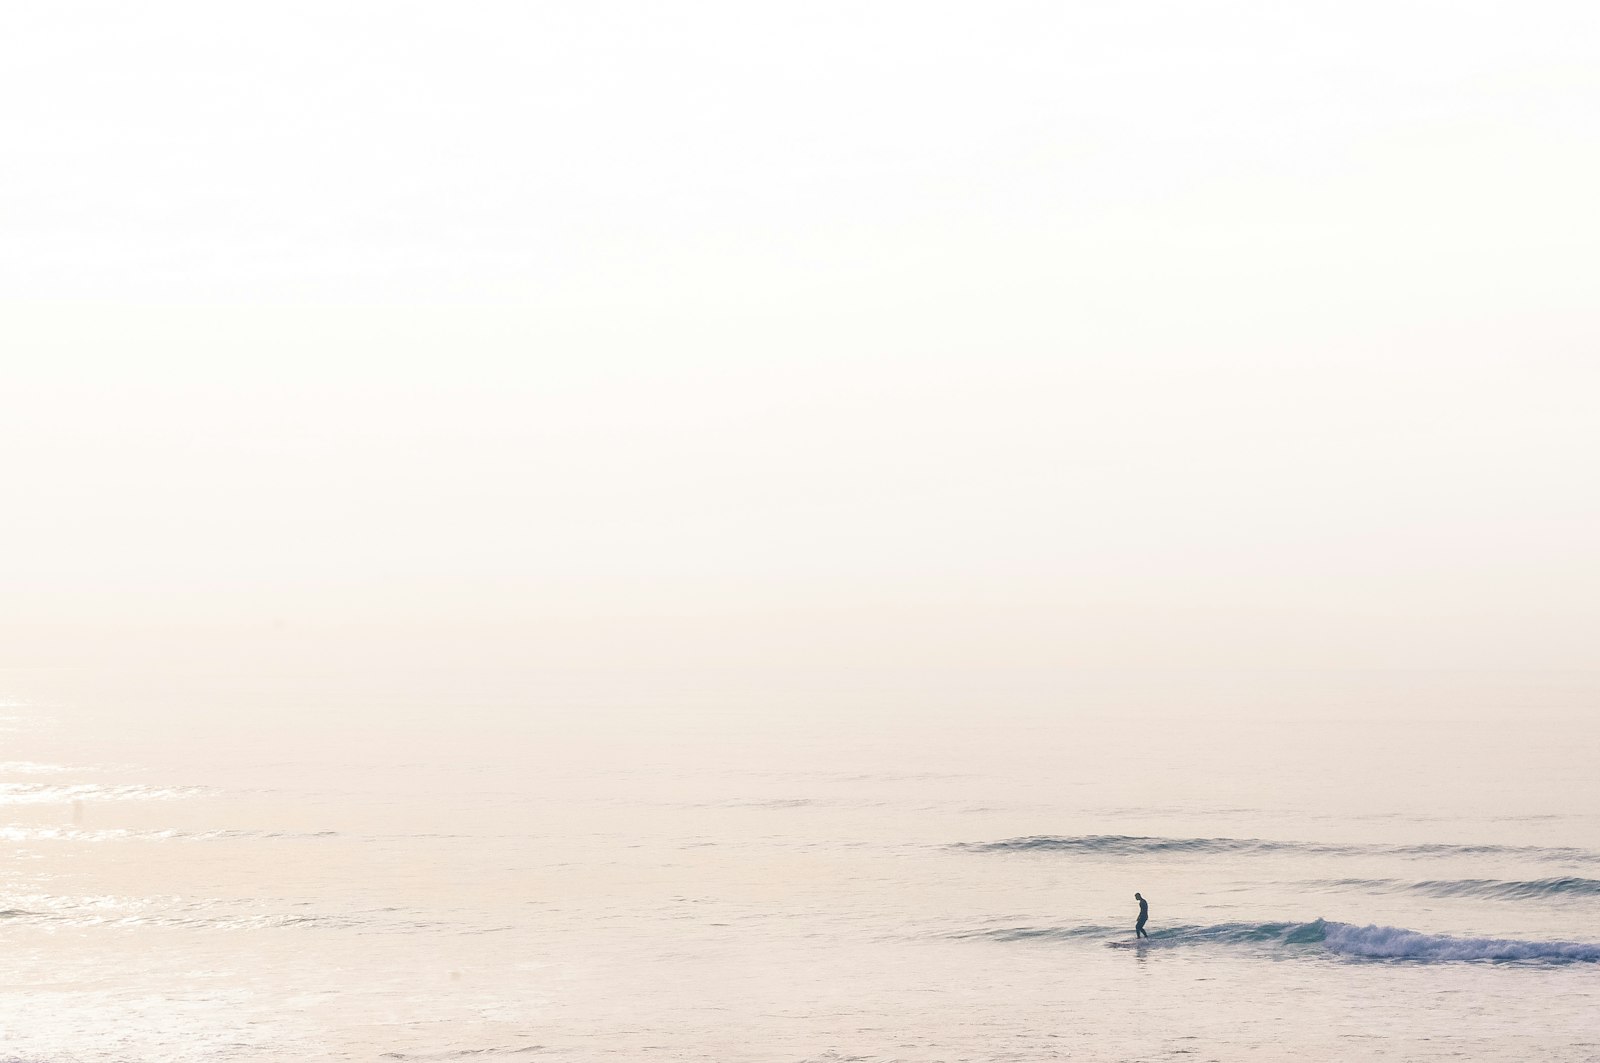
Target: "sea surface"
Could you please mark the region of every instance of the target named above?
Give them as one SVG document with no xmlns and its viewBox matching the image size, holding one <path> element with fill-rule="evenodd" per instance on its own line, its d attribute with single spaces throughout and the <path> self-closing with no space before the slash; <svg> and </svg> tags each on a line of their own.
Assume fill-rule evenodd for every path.
<svg viewBox="0 0 1600 1063">
<path fill-rule="evenodd" d="M 1547 716 L 1517 704 L 1407 714 L 1403 703 L 1275 704 L 1129 707 L 1112 698 L 1034 698 L 1023 711 L 1005 694 L 938 705 L 884 690 L 853 699 L 823 692 L 656 700 L 553 698 L 526 706 L 284 710 L 206 705 L 170 712 L 27 696 L 20 690 L 0 710 L 0 1061 L 127 1061 L 564 1060 L 803 1061 L 1600 1060 L 1600 729 L 1578 714 Z M 1151 901 L 1150 940 L 1134 944 L 1135 890 Z"/>
</svg>

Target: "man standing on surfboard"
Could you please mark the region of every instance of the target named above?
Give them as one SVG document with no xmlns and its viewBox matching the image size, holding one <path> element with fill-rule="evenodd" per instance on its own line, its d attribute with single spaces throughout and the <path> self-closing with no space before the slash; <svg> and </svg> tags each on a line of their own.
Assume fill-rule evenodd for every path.
<svg viewBox="0 0 1600 1063">
<path fill-rule="evenodd" d="M 1147 938 L 1148 935 L 1144 928 L 1148 918 L 1148 902 L 1137 891 L 1134 896 L 1139 903 L 1139 913 L 1135 926 L 1136 938 Z"/>
</svg>

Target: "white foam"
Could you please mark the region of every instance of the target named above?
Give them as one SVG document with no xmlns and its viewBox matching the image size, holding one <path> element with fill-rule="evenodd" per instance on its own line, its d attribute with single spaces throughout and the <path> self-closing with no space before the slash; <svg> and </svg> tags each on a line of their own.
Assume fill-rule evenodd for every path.
<svg viewBox="0 0 1600 1063">
<path fill-rule="evenodd" d="M 1576 942 L 1545 942 L 1491 938 L 1460 938 L 1443 935 L 1432 935 L 1400 928 L 1371 925 L 1362 927 L 1329 921 L 1325 926 L 1324 947 L 1330 951 L 1355 957 L 1444 961 L 1494 960 L 1499 961 L 1600 962 L 1600 944 Z"/>
</svg>

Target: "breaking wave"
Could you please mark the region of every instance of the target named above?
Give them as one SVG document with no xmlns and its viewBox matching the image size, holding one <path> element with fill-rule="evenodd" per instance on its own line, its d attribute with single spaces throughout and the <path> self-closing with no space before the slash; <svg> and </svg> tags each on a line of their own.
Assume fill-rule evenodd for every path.
<svg viewBox="0 0 1600 1063">
<path fill-rule="evenodd" d="M 1573 942 L 1546 942 L 1491 938 L 1461 938 L 1443 935 L 1431 935 L 1399 928 L 1371 925 L 1359 927 L 1348 924 L 1318 920 L 1313 926 L 1321 925 L 1322 945 L 1327 951 L 1359 958 L 1428 961 L 1470 961 L 1572 963 L 1600 963 L 1600 944 Z"/>
<path fill-rule="evenodd" d="M 1588 849 L 1490 844 L 1462 844 L 1434 843 L 1405 845 L 1383 844 L 1348 844 L 1244 838 L 1181 838 L 1117 835 L 1058 836 L 1041 835 L 982 842 L 954 843 L 954 848 L 975 852 L 1002 853 L 1056 852 L 1095 855 L 1290 853 L 1333 855 L 1383 855 L 1408 857 L 1441 857 L 1487 855 L 1507 855 L 1546 860 L 1600 862 L 1600 854 Z"/>
<path fill-rule="evenodd" d="M 1542 941 L 1437 935 L 1393 927 L 1372 925 L 1362 926 L 1319 919 L 1309 922 L 1228 923 L 1210 926 L 1182 926 L 1156 931 L 1143 941 L 1129 938 L 1126 928 L 1086 927 L 1036 928 L 999 928 L 963 933 L 953 936 L 1004 941 L 1098 939 L 1109 947 L 1145 950 L 1219 945 L 1262 949 L 1302 956 L 1331 955 L 1354 960 L 1386 960 L 1425 963 L 1452 962 L 1479 962 L 1545 964 L 1600 963 L 1600 944 L 1568 941 Z"/>
</svg>

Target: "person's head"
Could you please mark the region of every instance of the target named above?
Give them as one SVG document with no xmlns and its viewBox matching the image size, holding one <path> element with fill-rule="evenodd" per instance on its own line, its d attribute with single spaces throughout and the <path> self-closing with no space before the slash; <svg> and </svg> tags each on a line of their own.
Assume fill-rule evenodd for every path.
<svg viewBox="0 0 1600 1063">
<path fill-rule="evenodd" d="M 1136 892 L 1134 895 L 1136 899 L 1141 900 L 1143 899 L 1140 893 Z"/>
</svg>

